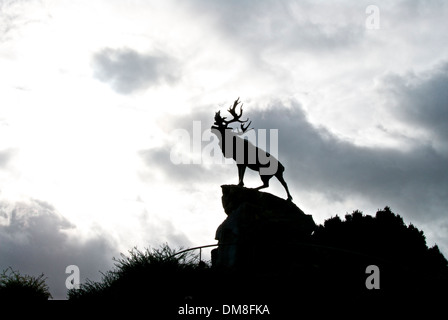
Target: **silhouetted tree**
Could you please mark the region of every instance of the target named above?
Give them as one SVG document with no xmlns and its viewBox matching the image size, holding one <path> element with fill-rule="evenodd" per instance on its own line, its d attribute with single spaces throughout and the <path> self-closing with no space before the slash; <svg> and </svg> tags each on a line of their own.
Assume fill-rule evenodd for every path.
<svg viewBox="0 0 448 320">
<path fill-rule="evenodd" d="M 427 247 L 426 241 L 424 233 L 410 223 L 407 227 L 401 216 L 393 213 L 388 206 L 382 210 L 377 211 L 375 217 L 364 215 L 358 210 L 345 216 L 345 221 L 343 221 L 337 216 L 331 218 L 325 221 L 323 225 L 318 226 L 313 235 L 314 242 L 320 245 L 334 247 L 381 259 L 388 262 L 425 272 L 448 272 L 448 264 L 445 258 L 440 252 L 436 245 L 431 248 Z"/>
</svg>

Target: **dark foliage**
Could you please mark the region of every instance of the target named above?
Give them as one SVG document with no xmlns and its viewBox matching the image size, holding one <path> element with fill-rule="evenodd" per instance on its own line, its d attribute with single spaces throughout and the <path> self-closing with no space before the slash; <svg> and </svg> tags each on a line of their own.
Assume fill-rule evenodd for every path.
<svg viewBox="0 0 448 320">
<path fill-rule="evenodd" d="M 23 275 L 11 268 L 8 268 L 0 274 L 0 301 L 4 302 L 5 301 L 45 301 L 52 297 L 50 293 L 43 274 L 36 277 L 27 275 Z"/>
<path fill-rule="evenodd" d="M 277 313 L 294 311 L 298 303 L 303 307 L 314 303 L 364 305 L 389 303 L 399 307 L 404 302 L 417 301 L 421 303 L 425 299 L 434 302 L 448 296 L 448 268 L 447 261 L 436 246 L 428 249 L 423 232 L 412 225 L 406 225 L 401 217 L 387 207 L 373 216 L 364 215 L 358 210 L 342 219 L 337 216 L 327 220 L 317 228 L 309 241 L 294 244 L 274 245 L 263 245 L 263 251 L 255 251 L 257 264 L 245 269 L 233 270 L 215 268 L 199 262 L 196 257 L 187 253 L 177 254 L 166 245 L 158 249 L 140 251 L 136 249 L 116 260 L 115 269 L 104 274 L 101 282 L 86 281 L 78 290 L 69 290 L 68 295 L 70 301 L 104 302 L 108 305 L 114 301 L 128 303 L 143 302 L 147 305 L 158 310 L 170 310 L 175 313 L 179 305 L 191 304 L 200 305 L 267 303 L 275 309 Z M 366 267 L 370 265 L 377 265 L 381 273 L 381 290 L 367 290 L 366 285 Z"/>
<path fill-rule="evenodd" d="M 344 287 L 344 291 L 358 296 L 372 298 L 372 292 L 365 287 L 363 281 L 367 276 L 365 272 L 367 265 L 377 265 L 381 273 L 381 290 L 377 290 L 374 297 L 384 299 L 381 301 L 412 301 L 419 302 L 440 300 L 448 297 L 448 263 L 436 245 L 428 249 L 424 233 L 411 224 L 406 225 L 401 216 L 393 213 L 388 206 L 377 212 L 375 216 L 364 215 L 359 211 L 355 211 L 343 220 L 336 216 L 327 220 L 314 231 L 312 243 L 322 250 L 315 256 L 325 274 L 333 273 L 340 276 L 331 278 L 327 283 L 335 287 Z"/>
<path fill-rule="evenodd" d="M 406 226 L 401 216 L 393 213 L 388 206 L 382 210 L 377 211 L 375 217 L 364 215 L 359 211 L 354 211 L 351 215 L 347 214 L 344 222 L 337 216 L 336 216 L 325 221 L 323 227 L 321 224 L 314 233 L 313 237 L 316 244 L 335 247 L 342 249 L 348 250 L 367 256 L 376 258 L 384 262 L 404 266 L 409 269 L 423 271 L 431 273 L 446 272 L 448 267 L 447 261 L 441 253 L 436 245 L 431 248 L 427 247 L 424 233 L 411 224 Z"/>
<path fill-rule="evenodd" d="M 102 281 L 98 282 L 89 281 L 80 285 L 80 289 L 72 289 L 68 291 L 68 299 L 74 301 L 110 300 L 133 301 L 144 300 L 156 302 L 162 302 L 168 300 L 172 300 L 187 295 L 188 287 L 192 287 L 191 278 L 196 274 L 198 269 L 197 257 L 189 252 L 178 254 L 166 244 L 159 248 L 149 249 L 141 251 L 136 248 L 130 250 L 128 256 L 121 254 L 121 258 L 115 260 L 115 268 L 103 274 Z M 183 286 L 186 290 L 182 291 Z"/>
</svg>

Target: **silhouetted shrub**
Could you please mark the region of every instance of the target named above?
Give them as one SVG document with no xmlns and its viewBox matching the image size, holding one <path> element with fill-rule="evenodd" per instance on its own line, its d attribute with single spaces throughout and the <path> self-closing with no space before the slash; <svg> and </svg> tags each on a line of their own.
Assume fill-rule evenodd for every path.
<svg viewBox="0 0 448 320">
<path fill-rule="evenodd" d="M 101 282 L 95 282 L 88 280 L 77 289 L 72 289 L 68 291 L 68 296 L 69 300 L 115 299 L 124 300 L 128 300 L 151 299 L 155 301 L 160 301 L 177 294 L 182 290 L 177 290 L 180 286 L 187 279 L 186 275 L 191 275 L 198 267 L 197 257 L 190 252 L 178 254 L 166 244 L 157 249 L 147 249 L 141 251 L 136 248 L 130 250 L 128 256 L 121 254 L 121 258 L 115 260 L 115 268 L 102 274 L 103 276 Z"/>
<path fill-rule="evenodd" d="M 11 301 L 45 301 L 52 297 L 50 293 L 43 274 L 36 277 L 27 275 L 23 275 L 11 268 L 6 268 L 0 275 L 0 301 L 8 300 Z"/>
</svg>

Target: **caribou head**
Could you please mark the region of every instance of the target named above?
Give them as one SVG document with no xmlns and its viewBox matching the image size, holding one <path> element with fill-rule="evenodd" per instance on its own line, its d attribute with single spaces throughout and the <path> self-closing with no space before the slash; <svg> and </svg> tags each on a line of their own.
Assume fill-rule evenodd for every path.
<svg viewBox="0 0 448 320">
<path fill-rule="evenodd" d="M 219 111 L 215 113 L 215 119 L 214 126 L 212 126 L 212 129 L 216 129 L 220 131 L 228 129 L 233 129 L 229 127 L 229 124 L 236 122 L 237 122 L 241 123 L 240 128 L 243 133 L 246 132 L 251 122 L 245 126 L 244 125 L 249 119 L 244 120 L 240 120 L 243 111 L 242 108 L 243 104 L 241 104 L 239 112 L 239 116 L 238 113 L 237 115 L 236 108 L 240 102 L 239 101 L 239 97 L 238 99 L 234 101 L 233 106 L 229 107 L 228 111 L 233 117 L 233 119 L 227 121 L 226 118 L 221 116 Z"/>
</svg>

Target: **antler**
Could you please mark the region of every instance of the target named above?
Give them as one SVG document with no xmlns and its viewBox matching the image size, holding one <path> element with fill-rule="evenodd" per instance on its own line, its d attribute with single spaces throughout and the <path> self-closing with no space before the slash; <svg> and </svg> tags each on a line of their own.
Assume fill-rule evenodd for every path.
<svg viewBox="0 0 448 320">
<path fill-rule="evenodd" d="M 235 100 L 233 106 L 228 109 L 228 111 L 233 117 L 234 118 L 228 121 L 224 120 L 225 118 L 224 116 L 223 121 L 226 125 L 227 125 L 231 123 L 236 122 L 244 123 L 248 121 L 249 119 L 244 120 L 240 120 L 243 111 L 242 108 L 243 104 L 242 103 L 240 107 L 240 111 L 239 115 L 237 114 L 235 110 L 239 103 L 240 103 L 239 98 Z M 247 130 L 247 126 L 244 130 L 244 131 Z M 243 125 L 241 127 L 243 130 Z"/>
<path fill-rule="evenodd" d="M 244 123 L 243 124 L 242 122 L 240 127 L 242 131 L 242 133 L 245 133 L 248 129 L 249 125 L 250 127 L 251 121 L 245 126 L 244 127 Z M 248 119 L 245 121 L 243 121 L 246 122 L 248 121 Z"/>
<path fill-rule="evenodd" d="M 233 119 L 229 120 L 224 120 L 227 118 L 221 116 L 219 111 L 215 113 L 215 122 L 214 124 L 218 126 L 214 128 L 217 128 L 223 125 L 226 129 L 230 123 L 237 122 L 241 123 L 240 127 L 241 131 L 240 134 L 245 133 L 248 129 L 251 123 L 251 122 L 245 125 L 249 120 L 249 119 L 244 120 L 240 120 L 241 116 L 242 116 L 243 110 L 242 111 L 243 104 L 241 104 L 239 114 L 237 114 L 236 109 L 236 108 L 240 103 L 239 98 L 234 101 L 233 106 L 229 107 L 228 111 L 233 117 Z"/>
</svg>

